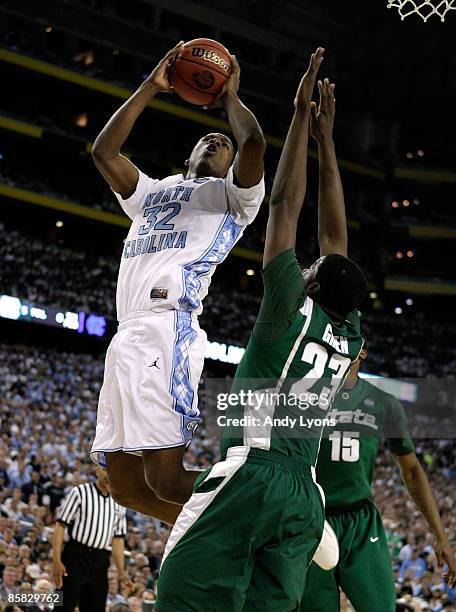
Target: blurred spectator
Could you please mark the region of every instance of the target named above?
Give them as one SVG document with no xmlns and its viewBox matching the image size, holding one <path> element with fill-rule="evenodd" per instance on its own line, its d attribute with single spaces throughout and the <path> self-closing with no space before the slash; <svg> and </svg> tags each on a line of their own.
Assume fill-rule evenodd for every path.
<svg viewBox="0 0 456 612">
<path fill-rule="evenodd" d="M 108 586 L 107 607 L 110 609 L 117 604 L 123 604 L 127 605 L 127 601 L 125 597 L 119 593 L 119 582 L 117 576 L 109 577 L 108 582 Z"/>
<path fill-rule="evenodd" d="M 51 480 L 46 482 L 42 487 L 43 496 L 47 496 L 49 499 L 49 504 L 51 512 L 54 513 L 56 509 L 59 505 L 65 495 L 64 490 L 63 472 L 59 471 L 51 475 Z"/>
<path fill-rule="evenodd" d="M 408 575 L 410 577 L 421 578 L 421 577 L 426 569 L 426 564 L 423 558 L 419 556 L 417 547 L 416 546 L 412 548 L 410 559 L 406 559 L 402 562 L 400 570 L 400 575 L 403 577 Z"/>
<path fill-rule="evenodd" d="M 18 593 L 17 583 L 18 579 L 18 573 L 15 566 L 11 565 L 4 566 L 2 579 L 0 585 L 0 599 L 7 600 L 8 595 Z"/>
<path fill-rule="evenodd" d="M 413 550 L 415 547 L 415 538 L 413 534 L 409 534 L 407 537 L 407 541 L 400 550 L 397 558 L 401 561 L 409 560 L 412 556 Z"/>
<path fill-rule="evenodd" d="M 24 502 L 28 503 L 31 495 L 33 494 L 37 496 L 37 501 L 40 506 L 42 502 L 43 487 L 41 483 L 41 477 L 39 471 L 32 470 L 29 481 L 25 482 L 22 486 L 22 498 Z"/>
</svg>

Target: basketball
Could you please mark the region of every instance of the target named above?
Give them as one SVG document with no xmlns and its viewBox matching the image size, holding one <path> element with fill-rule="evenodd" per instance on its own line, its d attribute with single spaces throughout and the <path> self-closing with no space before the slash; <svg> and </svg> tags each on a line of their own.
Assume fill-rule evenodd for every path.
<svg viewBox="0 0 456 612">
<path fill-rule="evenodd" d="M 176 92 L 181 98 L 190 103 L 201 106 L 212 104 L 230 75 L 231 71 L 231 59 L 228 50 L 215 40 L 200 38 L 184 43 L 182 49 L 170 68 L 169 79 Z"/>
</svg>

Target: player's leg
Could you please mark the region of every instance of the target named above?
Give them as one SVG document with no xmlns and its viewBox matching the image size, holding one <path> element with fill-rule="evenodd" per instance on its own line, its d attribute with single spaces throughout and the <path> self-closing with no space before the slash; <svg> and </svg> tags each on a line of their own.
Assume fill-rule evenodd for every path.
<svg viewBox="0 0 456 612">
<path fill-rule="evenodd" d="M 201 474 L 201 470 L 187 470 L 183 465 L 183 457 L 185 450 L 185 446 L 175 448 L 147 450 L 143 451 L 143 457 L 145 480 L 147 484 L 161 500 L 175 504 L 185 504 L 191 496 L 194 483 L 197 476 Z"/>
<path fill-rule="evenodd" d="M 206 333 L 200 329 L 197 321 L 188 313 L 177 312 L 172 320 L 173 325 L 170 340 L 175 346 L 170 352 L 168 361 L 163 358 L 162 369 L 162 380 L 166 386 L 162 384 L 161 403 L 157 405 L 156 390 L 159 383 L 156 371 L 152 372 L 155 382 L 153 387 L 150 382 L 151 372 L 146 382 L 141 389 L 143 399 L 149 396 L 149 401 L 156 404 L 157 416 L 153 423 L 156 432 L 160 426 L 162 433 L 157 435 L 157 439 L 171 442 L 175 440 L 174 444 L 156 444 L 154 448 L 149 446 L 143 449 L 144 468 L 147 483 L 161 500 L 181 504 L 186 503 L 191 496 L 194 482 L 200 471 L 184 469 L 183 458 L 186 445 L 190 441 L 199 419 L 191 415 L 197 414 L 197 390 L 203 366 L 206 341 Z M 154 337 L 157 332 L 153 329 Z M 158 426 L 157 420 L 161 421 Z"/>
<path fill-rule="evenodd" d="M 217 464 L 205 473 L 205 477 L 198 482 L 194 493 L 181 512 L 168 540 L 159 576 L 156 608 L 157 612 L 237 612 L 242 610 L 252 571 L 254 556 L 254 534 L 260 519 L 262 493 L 265 485 L 258 473 L 257 466 L 244 465 L 245 457 L 230 458 Z"/>
<path fill-rule="evenodd" d="M 111 495 L 120 505 L 131 508 L 146 515 L 149 515 L 169 524 L 174 524 L 183 506 L 164 501 L 155 494 L 146 482 L 143 459 L 142 457 L 120 451 L 106 453 L 106 458 Z"/>
<path fill-rule="evenodd" d="M 307 572 L 305 586 L 305 591 L 300 608 L 300 612 L 340 612 L 340 591 L 336 576 L 337 568 L 326 571 L 321 568 L 314 562 L 312 562 Z"/>
<path fill-rule="evenodd" d="M 165 501 L 152 490 L 146 479 L 146 473 L 151 473 L 151 465 L 145 466 L 143 457 L 120 450 L 97 453 L 96 459 L 106 465 L 111 492 L 114 499 L 120 504 L 173 525 L 181 509 L 182 504 L 176 504 Z M 119 440 L 119 444 L 123 446 L 125 437 L 124 416 L 124 409 L 131 407 L 131 403 L 121 399 L 122 395 L 126 393 L 125 389 L 121 390 L 119 386 L 119 380 L 115 373 L 115 366 L 106 367 L 105 378 L 100 394 L 97 430 L 97 438 L 94 444 L 106 448 L 117 447 L 115 440 Z M 166 468 L 166 474 L 171 478 L 176 477 L 171 468 L 183 471 L 182 458 L 184 446 L 166 450 L 179 453 L 179 458 L 170 458 L 171 465 Z M 191 489 L 185 493 L 185 501 L 190 497 Z"/>
<path fill-rule="evenodd" d="M 307 482 L 300 477 L 277 470 L 277 476 L 280 480 L 276 488 L 280 486 L 284 488 L 283 505 L 284 509 L 281 522 L 277 526 L 277 537 L 269 541 L 256 552 L 254 569 L 243 612 L 276 612 L 291 612 L 299 609 L 305 587 L 306 569 L 310 564 L 322 536 L 324 517 L 321 497 L 309 474 Z"/>
<path fill-rule="evenodd" d="M 174 521 L 177 511 L 162 504 L 157 506 L 157 499 L 181 505 L 190 497 L 192 486 L 198 471 L 186 471 L 181 463 L 185 446 L 190 440 L 197 424 L 197 388 L 204 360 L 205 334 L 191 316 L 172 312 L 128 321 L 120 325 L 116 340 L 109 349 L 106 361 L 105 378 L 100 395 L 96 437 L 91 454 L 93 459 L 102 464 L 104 457 L 110 455 L 108 472 L 114 498 L 123 504 L 169 522 L 170 516 L 155 513 L 170 510 Z M 144 460 L 139 464 L 130 453 L 143 453 Z M 130 479 L 130 469 L 134 470 Z"/>
<path fill-rule="evenodd" d="M 374 504 L 368 503 L 353 515 L 353 539 L 350 553 L 345 559 L 341 559 L 339 570 L 339 578 L 341 586 L 357 612 L 394 612 L 395 608 L 396 595 L 388 544 L 380 513 Z"/>
<path fill-rule="evenodd" d="M 326 571 L 313 562 L 309 566 L 306 577 L 304 595 L 301 603 L 300 612 L 339 612 L 340 608 L 340 591 L 338 581 L 338 566 L 332 570 Z M 345 556 L 346 552 L 345 547 L 350 545 L 350 540 L 347 541 L 344 536 L 345 529 L 338 516 L 330 516 L 326 519 L 338 539 L 339 547 L 339 559 Z"/>
</svg>

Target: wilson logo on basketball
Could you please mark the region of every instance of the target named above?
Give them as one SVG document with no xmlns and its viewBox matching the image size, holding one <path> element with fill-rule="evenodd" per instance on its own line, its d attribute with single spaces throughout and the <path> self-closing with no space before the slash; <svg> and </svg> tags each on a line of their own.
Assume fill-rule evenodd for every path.
<svg viewBox="0 0 456 612">
<path fill-rule="evenodd" d="M 211 72 L 207 71 L 202 72 L 196 72 L 192 74 L 192 79 L 195 83 L 198 88 L 203 90 L 208 89 L 214 84 L 214 77 Z"/>
<path fill-rule="evenodd" d="M 230 64 L 220 57 L 216 52 L 207 50 L 202 48 L 192 47 L 192 56 L 201 57 L 208 61 L 213 63 L 218 66 L 223 70 L 228 73 L 230 72 Z"/>
</svg>

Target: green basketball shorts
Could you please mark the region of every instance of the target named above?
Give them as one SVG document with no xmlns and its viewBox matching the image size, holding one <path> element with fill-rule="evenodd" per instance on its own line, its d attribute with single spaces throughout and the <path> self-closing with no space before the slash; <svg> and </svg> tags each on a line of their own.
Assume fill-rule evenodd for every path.
<svg viewBox="0 0 456 612">
<path fill-rule="evenodd" d="M 185 505 L 172 531 L 166 547 L 158 584 L 156 612 L 259 612 L 276 611 L 284 612 L 297 610 L 304 592 L 306 571 L 322 536 L 324 517 L 323 503 L 319 492 L 312 478 L 310 467 L 278 453 L 240 446 L 229 448 L 226 458 L 211 468 L 196 482 L 193 495 Z"/>
<path fill-rule="evenodd" d="M 306 577 L 305 594 L 300 608 L 301 612 L 340 612 L 340 601 L 339 586 L 344 591 L 357 612 L 395 612 L 396 595 L 388 544 L 380 513 L 376 506 L 367 499 L 360 503 L 338 512 L 327 511 L 326 519 L 334 530 L 339 541 L 340 554 L 339 563 L 333 570 L 325 571 L 312 562 Z"/>
</svg>

